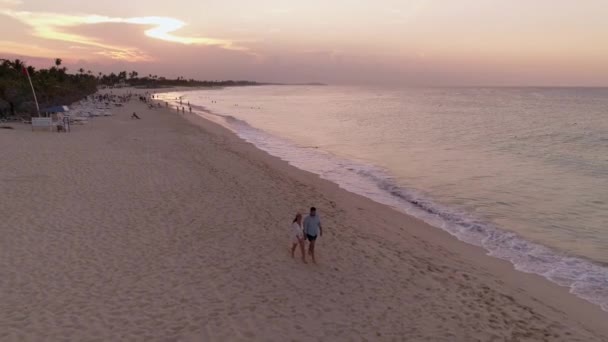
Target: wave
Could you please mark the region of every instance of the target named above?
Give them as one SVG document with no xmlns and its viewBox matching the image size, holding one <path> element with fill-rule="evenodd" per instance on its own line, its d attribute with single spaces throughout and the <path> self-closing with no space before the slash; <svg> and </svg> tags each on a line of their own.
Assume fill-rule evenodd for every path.
<svg viewBox="0 0 608 342">
<path fill-rule="evenodd" d="M 399 184 L 388 171 L 376 166 L 338 157 L 315 146 L 299 146 L 288 140 L 268 133 L 252 126 L 246 121 L 232 116 L 213 112 L 204 107 L 193 106 L 198 114 L 209 119 L 223 119 L 223 125 L 233 131 L 241 138 L 269 153 L 286 161 L 296 167 L 317 174 L 322 178 L 334 182 L 346 190 L 366 197 L 379 203 L 388 205 L 407 214 L 418 218 L 431 225 L 444 230 L 462 241 L 486 249 L 488 255 L 511 262 L 518 271 L 537 274 L 561 286 L 569 287 L 571 293 L 601 307 L 604 311 L 608 311 L 608 266 L 596 263 L 587 259 L 566 254 L 562 252 L 525 239 L 515 233 L 499 228 L 468 213 L 437 203 L 423 193 Z"/>
</svg>

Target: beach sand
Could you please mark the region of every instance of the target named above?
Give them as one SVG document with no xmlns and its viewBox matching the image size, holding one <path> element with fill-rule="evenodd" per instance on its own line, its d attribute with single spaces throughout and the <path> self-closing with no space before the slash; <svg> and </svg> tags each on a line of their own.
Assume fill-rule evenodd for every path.
<svg viewBox="0 0 608 342">
<path fill-rule="evenodd" d="M 16 130 L 0 130 L 0 341 L 359 341 L 608 341 L 608 314 L 538 276 L 516 272 L 509 263 L 485 256 L 483 250 L 460 242 L 440 230 L 297 169 L 261 151 L 217 125 L 188 113 L 184 115 L 164 109 L 149 110 L 137 100 L 115 110 L 113 117 L 95 118 L 85 126 L 74 126 L 71 134 L 31 132 L 28 126 L 16 125 Z M 297 211 L 305 213 L 312 204 L 319 209 L 325 233 L 317 245 L 319 265 L 305 265 L 289 255 L 291 221 Z M 142 120 L 128 118 L 135 110 Z"/>
</svg>

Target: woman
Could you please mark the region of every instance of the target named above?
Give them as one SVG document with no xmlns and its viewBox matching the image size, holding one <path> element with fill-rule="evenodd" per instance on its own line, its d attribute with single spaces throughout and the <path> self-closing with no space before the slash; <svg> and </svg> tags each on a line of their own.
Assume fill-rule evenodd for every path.
<svg viewBox="0 0 608 342">
<path fill-rule="evenodd" d="M 304 237 L 302 225 L 302 215 L 298 212 L 291 225 L 292 237 L 292 243 L 291 252 L 292 258 L 295 258 L 295 251 L 298 244 L 300 247 L 303 263 L 307 263 L 305 259 L 304 242 Z"/>
</svg>

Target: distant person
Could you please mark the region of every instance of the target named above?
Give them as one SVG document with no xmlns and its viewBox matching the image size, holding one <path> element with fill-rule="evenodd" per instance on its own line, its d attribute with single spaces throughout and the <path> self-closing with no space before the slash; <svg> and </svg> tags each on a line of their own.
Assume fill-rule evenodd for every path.
<svg viewBox="0 0 608 342">
<path fill-rule="evenodd" d="M 305 245 L 304 247 L 305 242 L 303 230 L 302 225 L 302 215 L 299 213 L 297 213 L 292 223 L 291 227 L 292 241 L 291 254 L 292 258 L 295 258 L 295 251 L 298 245 L 300 246 L 301 255 L 303 263 L 307 263 L 305 257 Z"/>
<path fill-rule="evenodd" d="M 132 113 L 131 119 L 140 119 L 140 117 L 135 113 L 137 112 L 133 112 L 133 115 Z"/>
<path fill-rule="evenodd" d="M 315 254 L 315 244 L 317 237 L 322 236 L 322 228 L 319 216 L 317 215 L 315 207 L 310 207 L 310 214 L 305 218 L 303 226 L 304 226 L 304 233 L 306 238 L 309 242 L 309 246 L 308 253 L 311 257 L 314 264 L 316 264 Z"/>
</svg>

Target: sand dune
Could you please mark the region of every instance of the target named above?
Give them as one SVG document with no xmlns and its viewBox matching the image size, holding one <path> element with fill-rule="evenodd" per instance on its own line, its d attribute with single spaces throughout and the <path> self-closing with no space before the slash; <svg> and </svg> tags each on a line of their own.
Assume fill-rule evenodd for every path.
<svg viewBox="0 0 608 342">
<path fill-rule="evenodd" d="M 513 271 L 510 265 L 484 256 L 481 250 L 459 243 L 439 230 L 351 193 L 269 156 L 213 124 L 188 114 L 182 115 L 165 110 L 149 110 L 135 100 L 108 118 L 98 118 L 68 134 L 33 133 L 26 127 L 0 132 L 0 335 L 1 341 L 252 341 L 355 341 L 607 341 L 606 313 L 538 277 Z M 305 212 L 310 205 L 318 206 L 326 230 L 318 245 L 319 266 L 305 265 L 289 256 L 289 223 L 296 211 Z M 132 111 L 137 111 L 143 120 L 128 119 Z"/>
</svg>

